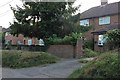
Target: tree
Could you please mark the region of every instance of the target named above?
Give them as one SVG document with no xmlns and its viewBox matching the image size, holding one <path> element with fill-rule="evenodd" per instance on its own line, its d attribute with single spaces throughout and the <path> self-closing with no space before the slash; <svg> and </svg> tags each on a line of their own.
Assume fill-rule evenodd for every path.
<svg viewBox="0 0 120 80">
<path fill-rule="evenodd" d="M 20 33 L 24 35 L 24 36 L 33 37 L 42 38 L 46 38 L 52 36 L 54 34 L 55 34 L 60 37 L 62 37 L 66 34 L 62 34 L 63 32 L 63 28 L 65 19 L 68 19 L 68 16 L 73 14 L 78 8 L 79 7 L 73 8 L 72 5 L 74 3 L 68 2 L 69 3 L 63 2 L 56 2 L 58 3 L 50 2 L 51 3 L 47 2 L 27 2 L 25 3 L 23 8 L 21 8 L 18 6 L 17 5 L 17 9 L 16 9 L 12 7 L 11 8 L 13 11 L 15 18 L 13 25 L 12 23 L 10 27 L 11 29 L 11 33 L 15 35 L 16 34 L 20 34 Z M 66 8 L 66 6 L 68 3 L 68 8 Z"/>
</svg>

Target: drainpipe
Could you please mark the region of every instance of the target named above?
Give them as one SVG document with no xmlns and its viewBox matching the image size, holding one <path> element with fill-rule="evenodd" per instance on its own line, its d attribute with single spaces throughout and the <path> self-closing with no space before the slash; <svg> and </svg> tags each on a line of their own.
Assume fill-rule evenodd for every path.
<svg viewBox="0 0 120 80">
<path fill-rule="evenodd" d="M 93 32 L 93 37 L 92 41 L 93 39 L 93 50 L 95 50 L 95 42 L 94 37 L 95 37 Z M 93 17 L 93 31 L 95 30 L 95 21 Z"/>
</svg>

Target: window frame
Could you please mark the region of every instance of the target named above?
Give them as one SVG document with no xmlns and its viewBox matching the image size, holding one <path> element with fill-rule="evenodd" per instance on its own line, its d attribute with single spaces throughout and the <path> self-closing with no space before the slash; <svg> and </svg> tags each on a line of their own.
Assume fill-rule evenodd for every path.
<svg viewBox="0 0 120 80">
<path fill-rule="evenodd" d="M 104 42 L 105 44 L 107 40 L 106 39 L 108 38 L 103 35 L 105 34 L 99 34 L 98 37 L 98 46 L 103 46 L 104 44 Z"/>
<path fill-rule="evenodd" d="M 99 17 L 99 25 L 106 25 L 111 23 L 111 17 L 110 16 L 106 16 L 104 17 Z M 101 20 L 102 20 L 102 21 L 101 22 Z"/>
<path fill-rule="evenodd" d="M 88 26 L 90 25 L 89 19 L 83 19 L 85 20 L 80 20 L 80 26 Z M 81 25 L 81 22 L 85 22 L 84 23 Z"/>
</svg>

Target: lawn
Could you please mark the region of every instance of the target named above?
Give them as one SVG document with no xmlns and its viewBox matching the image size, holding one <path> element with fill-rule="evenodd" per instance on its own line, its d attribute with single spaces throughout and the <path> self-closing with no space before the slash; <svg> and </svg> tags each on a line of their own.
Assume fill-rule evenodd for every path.
<svg viewBox="0 0 120 80">
<path fill-rule="evenodd" d="M 19 51 L 15 50 L 17 51 L 11 50 L 6 50 L 2 51 L 2 65 L 3 67 L 16 68 L 21 68 L 28 67 L 37 66 L 45 64 L 57 63 L 55 62 L 59 60 L 57 57 L 45 52 L 35 52 L 23 51 Z"/>
</svg>

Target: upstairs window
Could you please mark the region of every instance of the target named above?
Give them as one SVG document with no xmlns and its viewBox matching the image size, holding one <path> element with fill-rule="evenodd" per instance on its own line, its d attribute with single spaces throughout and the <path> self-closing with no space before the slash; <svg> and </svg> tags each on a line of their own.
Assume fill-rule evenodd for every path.
<svg viewBox="0 0 120 80">
<path fill-rule="evenodd" d="M 80 23 L 81 26 L 89 26 L 89 20 L 87 19 L 85 20 L 81 20 Z"/>
<path fill-rule="evenodd" d="M 99 25 L 111 24 L 110 23 L 110 16 L 106 16 L 108 17 L 100 17 L 99 20 Z"/>
</svg>

